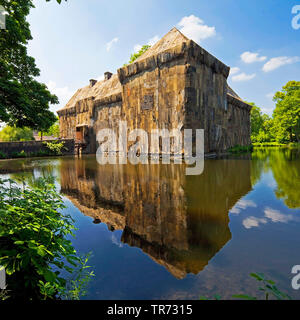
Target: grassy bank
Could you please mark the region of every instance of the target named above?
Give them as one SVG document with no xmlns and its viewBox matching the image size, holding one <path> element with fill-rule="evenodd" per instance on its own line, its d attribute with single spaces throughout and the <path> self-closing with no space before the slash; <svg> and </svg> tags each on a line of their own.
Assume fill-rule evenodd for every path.
<svg viewBox="0 0 300 320">
<path fill-rule="evenodd" d="M 256 147 L 283 147 L 296 148 L 300 148 L 300 143 L 292 143 L 284 144 L 276 142 L 264 142 L 262 143 L 253 143 L 253 146 Z"/>
<path fill-rule="evenodd" d="M 300 143 L 294 143 L 284 144 L 276 142 L 265 142 L 263 143 L 253 143 L 252 145 L 248 146 L 242 146 L 238 145 L 231 148 L 227 150 L 230 153 L 235 154 L 250 153 L 252 152 L 254 148 L 265 147 L 276 147 L 295 148 L 300 148 Z"/>
<path fill-rule="evenodd" d="M 236 154 L 249 153 L 253 151 L 253 145 L 245 146 L 243 146 L 237 145 L 229 149 L 228 150 L 229 153 Z"/>
</svg>

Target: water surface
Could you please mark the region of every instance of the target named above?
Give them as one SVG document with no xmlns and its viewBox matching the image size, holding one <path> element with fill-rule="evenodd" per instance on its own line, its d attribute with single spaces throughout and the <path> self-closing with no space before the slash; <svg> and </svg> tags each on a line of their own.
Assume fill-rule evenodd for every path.
<svg viewBox="0 0 300 320">
<path fill-rule="evenodd" d="M 90 262 L 96 275 L 90 284 L 86 299 L 197 299 L 201 296 L 211 297 L 216 294 L 228 299 L 233 294 L 247 293 L 259 296 L 258 284 L 248 276 L 252 272 L 262 272 L 277 282 L 278 286 L 296 299 L 300 299 L 300 292 L 291 289 L 292 266 L 300 263 L 300 150 L 259 148 L 251 155 L 206 160 L 203 174 L 198 176 L 185 176 L 185 165 L 99 165 L 93 155 L 80 158 L 70 157 L 0 161 L 0 174 L 31 183 L 38 177 L 53 175 L 67 207 L 65 211 L 75 219 L 77 230 L 73 244 L 79 253 L 93 252 Z"/>
</svg>

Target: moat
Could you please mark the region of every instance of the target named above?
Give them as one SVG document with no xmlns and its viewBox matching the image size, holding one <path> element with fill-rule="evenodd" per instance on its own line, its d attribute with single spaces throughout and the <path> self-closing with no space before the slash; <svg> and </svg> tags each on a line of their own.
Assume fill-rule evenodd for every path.
<svg viewBox="0 0 300 320">
<path fill-rule="evenodd" d="M 252 272 L 261 272 L 276 282 L 281 290 L 286 292 L 296 299 L 300 299 L 300 292 L 291 288 L 291 270 L 294 265 L 300 265 L 300 150 L 283 148 L 256 148 L 252 154 L 205 160 L 204 173 L 198 176 L 185 176 L 185 165 L 99 165 L 94 156 L 28 159 L 0 161 L 0 175 L 30 184 L 39 177 L 54 176 L 57 187 L 63 195 L 66 207 L 64 211 L 76 220 L 76 238 L 71 241 L 79 253 L 93 252 L 89 263 L 96 275 L 91 281 L 86 299 L 197 299 L 201 296 L 212 297 L 216 294 L 228 299 L 234 294 L 247 294 L 259 296 L 258 284 L 248 275 Z"/>
</svg>

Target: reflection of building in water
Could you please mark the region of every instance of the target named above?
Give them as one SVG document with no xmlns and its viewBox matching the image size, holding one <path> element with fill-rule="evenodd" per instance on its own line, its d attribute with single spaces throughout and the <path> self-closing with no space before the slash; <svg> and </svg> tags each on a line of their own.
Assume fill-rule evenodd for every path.
<svg viewBox="0 0 300 320">
<path fill-rule="evenodd" d="M 148 165 L 104 166 L 98 165 L 94 159 L 89 158 L 61 162 L 61 181 L 62 191 L 78 208 L 84 214 L 94 218 L 95 223 L 103 222 L 108 225 L 110 230 L 123 230 L 122 241 L 131 246 L 139 247 L 155 261 L 164 266 L 177 278 L 184 278 L 187 273 L 199 273 L 213 256 L 231 239 L 228 212 L 243 195 L 250 191 L 250 161 L 232 160 L 223 161 L 213 160 L 206 161 L 204 173 L 200 176 L 185 176 L 185 167 L 181 165 Z"/>
</svg>

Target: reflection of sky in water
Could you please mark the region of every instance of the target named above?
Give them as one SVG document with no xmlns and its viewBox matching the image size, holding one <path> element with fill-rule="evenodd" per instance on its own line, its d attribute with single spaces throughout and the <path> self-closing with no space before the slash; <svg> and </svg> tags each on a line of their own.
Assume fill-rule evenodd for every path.
<svg viewBox="0 0 300 320">
<path fill-rule="evenodd" d="M 259 296 L 257 283 L 248 276 L 252 272 L 262 272 L 277 282 L 278 286 L 295 298 L 300 299 L 300 292 L 291 289 L 290 283 L 292 278 L 291 270 L 294 265 L 300 264 L 300 239 L 299 235 L 300 219 L 300 208 L 289 208 L 286 203 L 297 203 L 297 194 L 292 193 L 285 187 L 292 181 L 291 189 L 296 183 L 294 179 L 300 164 L 293 162 L 286 163 L 280 158 L 275 160 L 284 170 L 276 170 L 268 160 L 272 153 L 259 162 L 243 160 L 232 162 L 228 160 L 207 160 L 203 177 L 172 176 L 174 168 L 165 176 L 155 176 L 155 172 L 139 171 L 137 176 L 125 173 L 125 168 L 118 173 L 102 171 L 97 172 L 95 163 L 89 158 L 74 165 L 74 161 L 68 158 L 59 160 L 41 160 L 34 165 L 33 176 L 38 177 L 42 176 L 46 166 L 57 178 L 56 185 L 62 184 L 62 191 L 71 193 L 64 197 L 67 208 L 63 211 L 70 214 L 75 219 L 77 230 L 73 244 L 80 253 L 92 252 L 92 257 L 89 264 L 93 266 L 96 275 L 89 287 L 88 299 L 158 299 L 162 298 L 181 299 L 197 299 L 201 296 L 212 297 L 215 293 L 229 299 L 232 294 L 246 293 Z M 95 223 L 95 202 L 106 209 L 105 214 L 101 217 L 102 223 Z M 150 210 L 158 210 L 162 215 L 166 210 L 170 216 L 174 215 L 177 219 L 167 222 L 163 221 L 164 215 L 152 216 Z M 156 182 L 146 187 L 146 193 L 142 187 L 147 178 Z M 129 201 L 124 207 L 119 205 L 119 197 L 124 197 Z M 105 220 L 111 216 L 113 210 L 115 218 L 107 225 Z M 118 219 L 124 210 L 128 212 L 125 219 Z M 123 193 L 113 192 L 121 186 Z M 141 209 L 145 214 L 141 217 L 137 208 Z M 188 212 L 186 220 L 180 220 Z M 273 153 L 277 158 L 282 154 Z M 161 184 L 157 190 L 155 183 Z M 130 203 L 130 195 L 135 195 Z M 117 203 L 119 211 L 114 211 Z M 157 198 L 159 205 L 159 211 L 156 205 Z M 122 230 L 125 225 L 131 228 Z M 106 190 L 103 186 L 111 186 Z M 33 165 L 28 162 L 26 167 Z"/>
<path fill-rule="evenodd" d="M 270 223 L 279 223 L 300 222 L 300 211 L 298 210 L 290 214 L 286 212 L 292 212 L 285 205 L 283 208 L 283 212 L 270 206 L 259 205 L 258 200 L 254 201 L 258 197 L 257 194 L 261 193 L 265 195 L 271 190 L 275 190 L 277 186 L 276 182 L 273 176 L 271 171 L 269 171 L 262 175 L 261 179 L 254 190 L 248 195 L 244 198 L 238 201 L 234 207 L 230 211 L 231 214 L 241 214 L 246 213 L 247 217 L 243 220 L 242 224 L 246 229 L 250 229 L 256 227 L 262 227 L 262 225 Z M 272 199 L 274 202 L 279 200 L 275 199 Z M 275 204 L 278 206 L 278 203 Z"/>
</svg>

